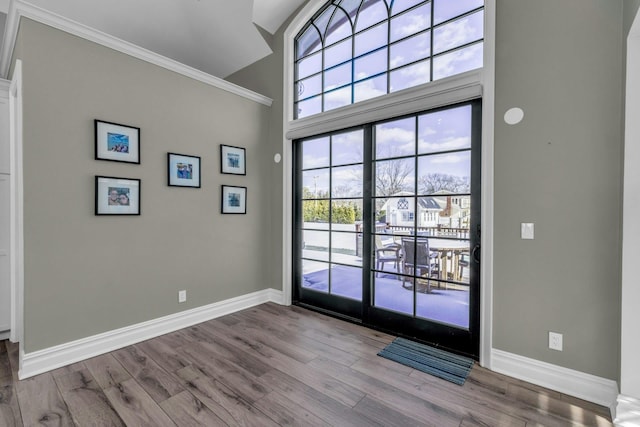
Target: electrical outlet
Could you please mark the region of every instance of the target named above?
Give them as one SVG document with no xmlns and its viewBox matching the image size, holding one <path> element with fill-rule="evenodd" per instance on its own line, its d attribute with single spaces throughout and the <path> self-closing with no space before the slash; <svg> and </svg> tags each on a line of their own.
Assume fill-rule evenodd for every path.
<svg viewBox="0 0 640 427">
<path fill-rule="evenodd" d="M 559 333 L 551 332 L 549 332 L 549 348 L 553 350 L 562 351 L 563 349 L 563 335 Z"/>
<path fill-rule="evenodd" d="M 180 290 L 178 293 L 178 302 L 181 303 L 186 302 L 187 297 L 186 292 L 186 290 Z"/>
</svg>

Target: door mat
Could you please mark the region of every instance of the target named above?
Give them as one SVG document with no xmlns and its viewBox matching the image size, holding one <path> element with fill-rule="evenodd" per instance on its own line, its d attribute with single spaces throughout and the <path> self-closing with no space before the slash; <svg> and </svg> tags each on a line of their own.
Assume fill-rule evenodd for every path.
<svg viewBox="0 0 640 427">
<path fill-rule="evenodd" d="M 377 354 L 380 356 L 389 359 L 410 367 L 446 380 L 459 385 L 463 385 L 473 365 L 474 361 L 469 358 L 453 354 L 433 347 L 421 344 L 399 337 Z"/>
</svg>

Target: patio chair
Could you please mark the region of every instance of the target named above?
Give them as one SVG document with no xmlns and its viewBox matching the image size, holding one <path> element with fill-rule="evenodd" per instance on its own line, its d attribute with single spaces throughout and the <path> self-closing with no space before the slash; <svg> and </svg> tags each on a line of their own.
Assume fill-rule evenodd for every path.
<svg viewBox="0 0 640 427">
<path fill-rule="evenodd" d="M 430 250 L 428 239 L 420 238 L 416 239 L 410 238 L 402 238 L 402 245 L 403 255 L 402 266 L 403 274 L 408 275 L 413 275 L 417 277 L 427 277 L 427 287 L 426 292 L 430 293 L 430 278 L 434 276 L 438 277 L 439 273 L 438 256 L 438 252 Z M 405 288 L 406 276 L 403 276 L 403 286 Z M 416 279 L 411 279 L 412 283 Z"/>
<path fill-rule="evenodd" d="M 396 272 L 400 272 L 399 268 L 401 260 L 402 260 L 401 245 L 394 243 L 390 243 L 384 244 L 380 235 L 376 233 L 375 238 L 376 264 L 376 270 L 383 270 L 386 263 L 392 262 Z M 379 271 L 376 272 L 376 278 L 379 274 Z"/>
</svg>

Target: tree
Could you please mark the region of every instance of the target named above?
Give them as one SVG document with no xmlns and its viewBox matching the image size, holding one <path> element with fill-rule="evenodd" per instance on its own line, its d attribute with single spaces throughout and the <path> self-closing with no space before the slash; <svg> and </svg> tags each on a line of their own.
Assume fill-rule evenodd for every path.
<svg viewBox="0 0 640 427">
<path fill-rule="evenodd" d="M 411 191 L 413 190 L 407 181 L 407 177 L 413 172 L 414 168 L 411 159 L 402 159 L 398 160 L 384 161 L 376 163 L 376 196 L 391 196 L 402 191 Z"/>
<path fill-rule="evenodd" d="M 431 173 L 419 177 L 418 182 L 420 192 L 424 194 L 432 194 L 443 190 L 452 193 L 470 193 L 470 183 L 468 177 L 461 177 L 453 175 L 437 173 Z"/>
</svg>

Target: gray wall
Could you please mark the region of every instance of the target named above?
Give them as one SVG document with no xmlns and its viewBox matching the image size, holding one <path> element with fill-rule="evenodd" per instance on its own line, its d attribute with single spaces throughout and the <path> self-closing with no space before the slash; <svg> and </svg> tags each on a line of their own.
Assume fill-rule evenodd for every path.
<svg viewBox="0 0 640 427">
<path fill-rule="evenodd" d="M 501 0 L 497 4 L 495 167 L 495 218 L 494 347 L 518 354 L 611 379 L 617 379 L 620 342 L 620 267 L 621 245 L 620 226 L 622 137 L 620 124 L 622 115 L 622 3 L 605 0 L 525 1 Z M 525 120 L 517 126 L 507 126 L 501 119 L 505 110 L 517 105 L 525 111 Z M 547 350 L 547 331 L 564 333 L 564 352 Z M 535 222 L 537 239 L 531 241 L 519 240 L 519 222 Z"/>
<path fill-rule="evenodd" d="M 29 352 L 267 288 L 281 286 L 265 278 L 264 272 L 272 267 L 267 255 L 280 245 L 269 241 L 267 211 L 273 191 L 269 183 L 273 162 L 267 161 L 264 139 L 269 132 L 270 108 L 24 18 L 20 25 L 18 57 L 23 60 L 24 122 L 25 304 L 25 351 Z M 141 165 L 94 160 L 94 118 L 141 127 Z M 94 216 L 94 175 L 141 178 L 141 216 L 123 217 Z M 167 187 L 167 155 L 168 151 L 202 157 L 202 189 Z M 247 176 L 220 175 L 219 144 L 242 146 L 247 148 Z M 220 215 L 220 184 L 248 186 L 247 215 Z M 177 290 L 187 289 L 188 303 L 177 304 Z"/>
<path fill-rule="evenodd" d="M 495 166 L 494 347 L 502 350 L 611 379 L 618 379 L 620 305 L 620 225 L 622 137 L 622 3 L 608 0 L 568 0 L 562 1 L 497 0 Z M 275 54 L 231 76 L 230 80 L 265 93 L 281 102 L 282 94 L 281 30 L 274 38 Z M 514 106 L 523 107 L 526 117 L 520 125 L 509 127 L 501 120 L 505 110 Z M 282 108 L 272 110 L 274 127 L 268 144 L 279 148 L 282 138 L 280 127 Z M 547 349 L 548 330 L 564 333 L 564 352 L 558 352 Z M 537 239 L 525 242 L 519 238 L 520 222 L 535 222 Z M 282 209 L 273 199 L 272 212 L 278 219 Z M 281 176 L 273 175 L 272 185 L 281 187 Z M 272 238 L 282 233 L 275 221 Z"/>
</svg>

